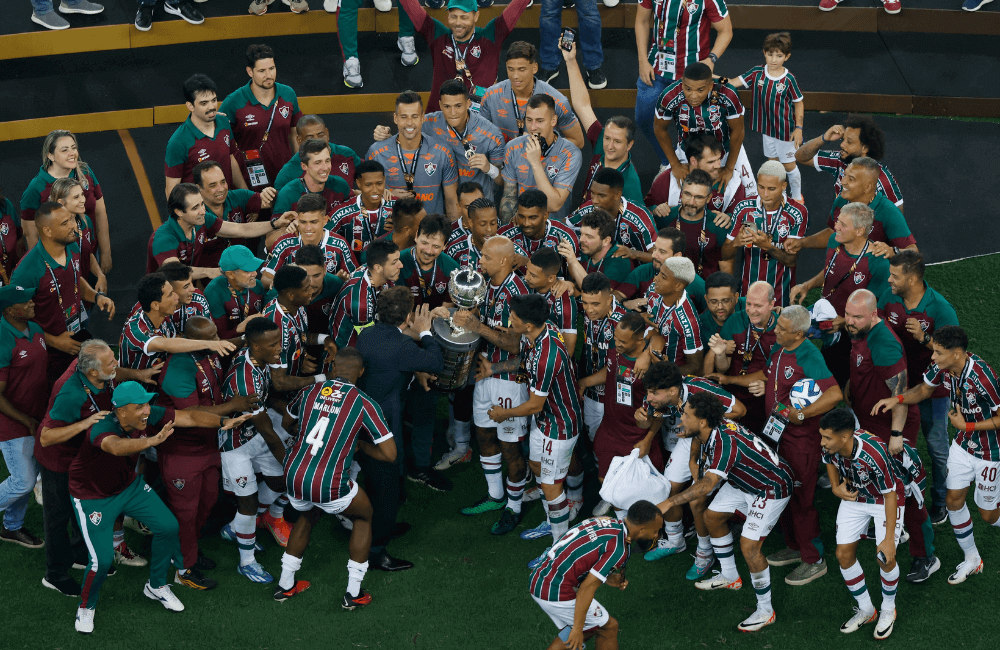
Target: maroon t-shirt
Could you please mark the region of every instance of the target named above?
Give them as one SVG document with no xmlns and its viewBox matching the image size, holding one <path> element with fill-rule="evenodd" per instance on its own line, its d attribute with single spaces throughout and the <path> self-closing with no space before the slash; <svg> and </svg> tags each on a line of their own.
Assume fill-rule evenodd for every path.
<svg viewBox="0 0 1000 650">
<path fill-rule="evenodd" d="M 48 390 L 47 370 L 48 358 L 43 331 L 36 323 L 29 321 L 27 333 L 19 331 L 5 318 L 0 317 L 0 381 L 6 384 L 3 395 L 16 410 L 40 422 L 46 410 Z M 0 442 L 34 435 L 24 425 L 0 412 Z"/>
<path fill-rule="evenodd" d="M 77 371 L 78 360 L 73 360 L 71 364 L 55 383 L 48 402 L 47 410 L 35 435 L 34 455 L 38 462 L 51 471 L 65 473 L 76 456 L 84 436 L 79 434 L 64 442 L 46 447 L 40 445 L 40 433 L 43 428 L 59 428 L 81 421 L 100 411 L 108 411 L 112 409 L 111 396 L 115 385 L 114 381 L 105 382 L 105 386 L 100 389 L 91 384 L 83 374 Z"/>
<path fill-rule="evenodd" d="M 201 406 L 211 407 L 224 403 L 220 381 L 222 366 L 219 355 L 213 353 L 206 355 L 202 353 L 180 353 L 168 355 L 157 378 L 161 387 L 157 404 L 179 410 Z M 218 429 L 192 428 L 176 428 L 169 438 L 156 447 L 158 452 L 183 456 L 198 456 L 219 455 Z"/>
<path fill-rule="evenodd" d="M 850 363 L 850 395 L 854 412 L 863 428 L 888 443 L 891 433 L 891 410 L 874 416 L 870 414 L 879 401 L 892 396 L 886 381 L 907 369 L 907 362 L 900 339 L 884 320 L 874 325 L 865 337 L 851 342 Z M 916 439 L 920 424 L 919 406 L 913 403 L 907 410 L 907 417 L 903 430 L 905 441 L 912 446 L 916 446 Z"/>
</svg>

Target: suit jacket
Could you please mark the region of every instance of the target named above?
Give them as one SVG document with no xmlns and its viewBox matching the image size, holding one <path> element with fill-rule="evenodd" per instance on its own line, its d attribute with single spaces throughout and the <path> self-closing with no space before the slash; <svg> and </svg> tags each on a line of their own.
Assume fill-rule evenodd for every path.
<svg viewBox="0 0 1000 650">
<path fill-rule="evenodd" d="M 363 329 L 355 345 L 365 360 L 365 372 L 361 379 L 365 393 L 379 404 L 394 435 L 402 434 L 403 394 L 409 384 L 415 371 L 435 373 L 443 370 L 444 359 L 440 346 L 432 336 L 425 335 L 421 341 L 422 346 L 395 327 L 377 321 L 373 326 Z"/>
</svg>

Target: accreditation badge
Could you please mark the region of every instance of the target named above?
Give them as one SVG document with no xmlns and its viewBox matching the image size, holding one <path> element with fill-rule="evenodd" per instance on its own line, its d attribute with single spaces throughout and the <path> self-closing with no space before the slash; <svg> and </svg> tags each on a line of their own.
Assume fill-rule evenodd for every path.
<svg viewBox="0 0 1000 650">
<path fill-rule="evenodd" d="M 254 188 L 263 187 L 268 185 L 268 180 L 266 171 L 261 161 L 260 151 L 256 149 L 245 150 L 245 163 L 251 186 Z"/>
</svg>

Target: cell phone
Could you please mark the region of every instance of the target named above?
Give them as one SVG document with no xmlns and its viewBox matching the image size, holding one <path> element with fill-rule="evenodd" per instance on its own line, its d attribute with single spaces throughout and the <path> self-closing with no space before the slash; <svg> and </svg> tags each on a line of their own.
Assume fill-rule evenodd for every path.
<svg viewBox="0 0 1000 650">
<path fill-rule="evenodd" d="M 576 34 L 576 30 L 572 28 L 564 27 L 560 39 L 560 47 L 566 51 L 570 51 L 575 40 Z"/>
<path fill-rule="evenodd" d="M 877 554 L 877 558 L 882 564 L 886 564 L 887 559 L 883 551 L 878 551 Z"/>
</svg>

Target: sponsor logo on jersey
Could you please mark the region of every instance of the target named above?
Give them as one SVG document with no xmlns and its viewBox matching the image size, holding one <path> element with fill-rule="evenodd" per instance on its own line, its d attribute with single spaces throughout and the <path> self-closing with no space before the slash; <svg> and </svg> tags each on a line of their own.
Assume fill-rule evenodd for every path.
<svg viewBox="0 0 1000 650">
<path fill-rule="evenodd" d="M 429 162 L 424 164 L 424 170 L 427 176 L 433 176 L 437 169 L 437 165 L 433 162 Z"/>
<path fill-rule="evenodd" d="M 451 46 L 445 46 L 442 52 L 445 56 L 449 58 L 453 58 L 453 51 Z"/>
<path fill-rule="evenodd" d="M 92 524 L 96 526 L 99 525 L 102 519 L 102 512 L 96 511 L 91 513 L 88 517 Z"/>
<path fill-rule="evenodd" d="M 765 83 L 763 78 L 762 78 L 757 82 L 757 86 L 759 87 L 763 87 Z"/>
<path fill-rule="evenodd" d="M 19 358 L 24 359 L 27 357 L 27 351 L 25 350 L 21 350 L 19 353 Z"/>
<path fill-rule="evenodd" d="M 289 115 L 289 107 L 287 106 L 281 106 L 278 111 L 282 118 L 287 118 Z"/>
<path fill-rule="evenodd" d="M 784 369 L 784 375 L 786 379 L 790 379 L 793 375 L 794 371 L 793 367 L 787 365 Z"/>
<path fill-rule="evenodd" d="M 175 478 L 172 482 L 176 489 L 181 490 L 184 488 L 186 482 L 185 479 L 179 478 Z"/>
</svg>

